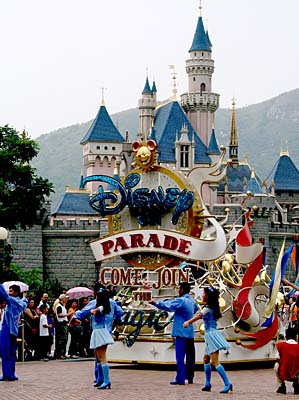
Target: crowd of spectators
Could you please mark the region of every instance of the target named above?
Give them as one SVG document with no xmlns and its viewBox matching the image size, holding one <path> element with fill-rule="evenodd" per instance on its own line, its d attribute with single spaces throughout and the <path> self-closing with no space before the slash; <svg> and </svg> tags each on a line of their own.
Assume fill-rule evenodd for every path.
<svg viewBox="0 0 299 400">
<path fill-rule="evenodd" d="M 18 340 L 19 346 L 19 359 L 32 360 L 40 360 L 47 361 L 53 359 L 59 359 L 85 357 L 93 357 L 93 351 L 89 348 L 91 332 L 91 314 L 87 316 L 80 323 L 74 324 L 70 324 L 71 319 L 76 311 L 81 310 L 87 305 L 92 298 L 84 297 L 77 299 L 69 299 L 64 288 L 62 289 L 57 299 L 49 299 L 48 293 L 43 293 L 42 298 L 30 297 L 28 302 L 28 306 L 23 313 L 20 320 Z"/>
</svg>

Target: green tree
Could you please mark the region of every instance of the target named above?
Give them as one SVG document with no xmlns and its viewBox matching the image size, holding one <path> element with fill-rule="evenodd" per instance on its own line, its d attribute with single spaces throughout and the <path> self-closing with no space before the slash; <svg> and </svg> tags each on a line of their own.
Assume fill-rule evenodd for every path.
<svg viewBox="0 0 299 400">
<path fill-rule="evenodd" d="M 4 227 L 8 229 L 13 229 L 19 226 L 24 229 L 31 227 L 38 221 L 40 214 L 45 211 L 44 204 L 46 198 L 53 192 L 52 183 L 35 174 L 35 169 L 30 165 L 30 161 L 38 154 L 39 148 L 37 142 L 27 137 L 25 131 L 21 134 L 7 125 L 0 127 L 0 226 Z"/>
</svg>

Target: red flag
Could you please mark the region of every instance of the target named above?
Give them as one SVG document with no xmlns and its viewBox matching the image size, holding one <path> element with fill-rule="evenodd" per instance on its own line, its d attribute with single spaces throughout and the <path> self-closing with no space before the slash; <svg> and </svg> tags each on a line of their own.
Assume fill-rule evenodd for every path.
<svg viewBox="0 0 299 400">
<path fill-rule="evenodd" d="M 296 244 L 293 244 L 293 248 L 291 253 L 291 257 L 293 265 L 295 271 L 297 271 L 297 248 Z"/>
<path fill-rule="evenodd" d="M 249 228 L 252 224 L 252 221 L 249 221 L 250 216 L 250 212 L 247 211 L 245 214 L 245 223 L 243 227 L 238 233 L 236 239 L 236 241 L 239 245 L 244 246 L 250 246 L 252 243 L 252 238 L 251 233 Z"/>
</svg>

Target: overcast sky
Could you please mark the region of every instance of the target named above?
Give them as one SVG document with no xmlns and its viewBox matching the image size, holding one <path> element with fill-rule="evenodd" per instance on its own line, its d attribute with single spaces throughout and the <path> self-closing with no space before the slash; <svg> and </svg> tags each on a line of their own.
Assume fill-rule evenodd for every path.
<svg viewBox="0 0 299 400">
<path fill-rule="evenodd" d="M 0 4 L 1 20 L 0 26 L 1 48 L 0 99 L 0 125 L 9 124 L 19 130 L 26 129 L 32 138 L 71 124 L 85 122 L 95 117 L 101 100 L 101 87 L 105 87 L 105 104 L 110 114 L 137 106 L 139 97 L 144 86 L 147 70 L 150 81 L 155 77 L 158 93 L 158 100 L 163 100 L 171 95 L 171 72 L 168 67 L 170 63 L 175 65 L 179 94 L 187 90 L 185 64 L 192 41 L 197 21 L 199 0 L 53 0 L 49 1 L 33 0 L 2 0 Z M 299 0 L 202 0 L 203 20 L 208 29 L 213 48 L 213 58 L 215 62 L 215 71 L 213 77 L 213 91 L 220 94 L 220 107 L 231 107 L 231 98 L 236 97 L 238 107 L 260 102 L 282 93 L 299 87 L 299 53 L 298 49 L 299 33 Z"/>
</svg>

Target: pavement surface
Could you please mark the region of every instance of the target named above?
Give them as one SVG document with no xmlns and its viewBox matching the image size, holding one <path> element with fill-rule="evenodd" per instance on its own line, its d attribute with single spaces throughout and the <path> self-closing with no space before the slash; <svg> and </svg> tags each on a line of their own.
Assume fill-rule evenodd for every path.
<svg viewBox="0 0 299 400">
<path fill-rule="evenodd" d="M 112 386 L 110 390 L 99 390 L 93 387 L 93 373 L 94 361 L 82 359 L 74 360 L 62 360 L 18 362 L 16 369 L 20 381 L 8 382 L 0 382 L 0 400 L 8 400 L 88 400 L 99 399 L 114 400 L 148 400 L 157 399 L 161 400 L 216 399 L 230 398 L 236 400 L 262 400 L 274 398 L 294 399 L 298 397 L 293 394 L 291 383 L 287 383 L 288 395 L 276 394 L 276 381 L 274 372 L 272 368 L 254 369 L 236 369 L 228 371 L 229 378 L 233 384 L 233 391 L 228 394 L 218 394 L 223 387 L 223 383 L 216 372 L 212 372 L 212 392 L 202 392 L 201 388 L 204 383 L 204 374 L 202 370 L 196 370 L 194 384 L 187 384 L 183 386 L 173 386 L 168 383 L 175 378 L 175 372 L 172 367 L 146 367 L 139 365 L 130 365 L 110 364 L 110 377 Z M 251 368 L 256 367 L 251 364 Z"/>
</svg>

